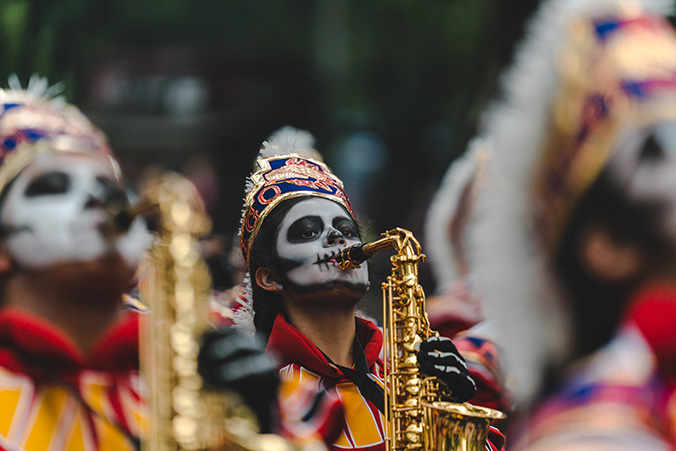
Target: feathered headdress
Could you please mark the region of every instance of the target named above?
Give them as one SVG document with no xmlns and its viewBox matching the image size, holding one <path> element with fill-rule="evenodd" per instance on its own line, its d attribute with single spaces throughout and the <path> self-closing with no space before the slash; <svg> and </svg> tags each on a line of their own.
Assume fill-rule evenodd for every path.
<svg viewBox="0 0 676 451">
<path fill-rule="evenodd" d="M 0 89 L 0 192 L 2 192 L 9 182 L 31 162 L 41 154 L 58 151 L 95 153 L 107 156 L 119 176 L 119 168 L 112 156 L 112 152 L 103 133 L 88 120 L 75 106 L 67 104 L 61 97 L 52 97 L 61 91 L 61 85 L 49 86 L 47 80 L 36 75 L 32 76 L 26 89 L 22 88 L 17 76 L 13 75 L 9 80 L 9 89 Z"/>
<path fill-rule="evenodd" d="M 502 79 L 503 97 L 486 113 L 480 134 L 490 142 L 496 166 L 509 184 L 483 197 L 480 208 L 481 219 L 473 233 L 474 262 L 479 273 L 484 307 L 506 352 L 517 398 L 526 401 L 538 390 L 543 368 L 549 359 L 560 360 L 568 350 L 569 332 L 564 321 L 566 308 L 549 270 L 549 264 L 575 207 L 612 156 L 620 131 L 649 124 L 667 118 L 676 119 L 676 111 L 673 107 L 676 91 L 676 40 L 669 24 L 659 16 L 670 12 L 671 0 L 547 0 L 531 22 L 513 64 Z"/>
<path fill-rule="evenodd" d="M 274 133 L 262 144 L 260 153 L 256 161 L 256 168 L 246 182 L 244 204 L 240 230 L 240 244 L 248 269 L 251 248 L 259 230 L 266 217 L 284 200 L 306 196 L 320 197 L 335 201 L 346 208 L 352 215 L 352 209 L 345 193 L 342 181 L 336 177 L 322 160 L 318 151 L 314 149 L 314 138 L 310 133 L 287 126 Z M 248 272 L 237 300 L 239 305 L 233 317 L 236 324 L 240 329 L 254 331 L 253 318 L 251 277 Z"/>
<path fill-rule="evenodd" d="M 447 171 L 431 203 L 426 215 L 424 234 L 427 245 L 427 252 L 438 286 L 448 286 L 461 277 L 467 276 L 470 271 L 470 263 L 467 246 L 467 234 L 473 218 L 475 199 L 485 174 L 490 158 L 490 151 L 481 139 L 475 139 L 470 144 L 466 153 L 453 162 Z"/>
</svg>

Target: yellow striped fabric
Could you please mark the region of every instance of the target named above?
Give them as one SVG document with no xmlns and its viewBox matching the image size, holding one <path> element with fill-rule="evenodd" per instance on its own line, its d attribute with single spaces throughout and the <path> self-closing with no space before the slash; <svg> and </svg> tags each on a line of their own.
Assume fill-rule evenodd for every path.
<svg viewBox="0 0 676 451">
<path fill-rule="evenodd" d="M 334 385 L 328 382 L 322 377 L 296 364 L 290 364 L 279 370 L 282 382 L 280 390 L 280 407 L 285 415 L 301 419 L 315 400 L 316 393 L 321 390 L 335 391 L 342 402 L 345 416 L 343 430 L 333 447 L 340 449 L 367 449 L 384 442 L 384 418 L 382 414 L 370 405 L 359 392 L 358 388 L 352 382 L 345 382 Z M 375 374 L 378 383 L 384 388 L 384 381 Z"/>
<path fill-rule="evenodd" d="M 143 419 L 147 418 L 146 407 L 139 398 L 141 388 L 137 373 L 121 378 L 103 372 L 83 371 L 79 376 L 77 389 L 58 385 L 36 385 L 29 377 L 0 368 L 0 447 L 10 451 L 105 451 L 123 451 L 136 449 L 128 436 L 138 436 L 143 427 Z M 116 409 L 112 403 L 117 403 L 122 409 Z M 122 419 L 116 412 L 121 410 Z"/>
</svg>

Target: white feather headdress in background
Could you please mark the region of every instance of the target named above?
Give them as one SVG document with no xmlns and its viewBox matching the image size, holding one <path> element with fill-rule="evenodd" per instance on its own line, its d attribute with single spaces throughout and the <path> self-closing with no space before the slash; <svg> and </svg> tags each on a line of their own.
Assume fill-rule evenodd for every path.
<svg viewBox="0 0 676 451">
<path fill-rule="evenodd" d="M 431 203 L 426 215 L 424 234 L 429 261 L 437 283 L 441 287 L 449 286 L 460 277 L 467 275 L 469 263 L 466 246 L 468 228 L 472 224 L 475 196 L 490 156 L 490 151 L 481 139 L 476 138 L 469 144 L 467 152 L 453 162 L 447 171 Z"/>
<path fill-rule="evenodd" d="M 551 130 L 552 107 L 562 80 L 561 65 L 564 60 L 561 53 L 571 37 L 571 24 L 574 20 L 598 18 L 625 13 L 627 8 L 662 15 L 671 12 L 672 2 L 668 0 L 546 0 L 528 25 L 525 38 L 517 49 L 515 60 L 501 80 L 502 98 L 491 107 L 483 119 L 479 134 L 491 144 L 496 169 L 505 177 L 506 185 L 490 191 L 479 199 L 477 207 L 481 219 L 471 232 L 472 258 L 478 273 L 484 309 L 496 334 L 493 338 L 503 345 L 517 402 L 526 405 L 539 390 L 544 369 L 550 361 L 560 361 L 569 350 L 571 339 L 566 320 L 567 313 L 558 288 L 549 273 L 547 263 L 535 237 L 532 199 L 533 179 L 537 163 Z"/>
</svg>

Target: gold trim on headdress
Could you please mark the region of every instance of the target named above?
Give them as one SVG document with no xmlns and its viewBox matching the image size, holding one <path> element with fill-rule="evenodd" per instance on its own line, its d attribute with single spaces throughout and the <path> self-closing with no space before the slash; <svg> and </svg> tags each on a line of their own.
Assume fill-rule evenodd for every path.
<svg viewBox="0 0 676 451">
<path fill-rule="evenodd" d="M 114 160 L 105 135 L 84 116 L 76 106 L 67 104 L 63 99 L 47 97 L 56 90 L 54 86 L 50 88 L 46 80 L 38 77 L 32 77 L 28 89 L 15 89 L 19 83 L 16 78 L 10 78 L 10 85 L 14 88 L 7 90 L 0 90 L 0 194 L 11 181 L 26 167 L 36 159 L 53 152 L 64 152 L 103 156 L 108 158 L 116 177 L 120 178 L 119 167 Z"/>
<path fill-rule="evenodd" d="M 248 265 L 252 246 L 264 220 L 283 200 L 305 196 L 319 197 L 334 201 L 345 207 L 348 212 L 352 215 L 352 209 L 345 194 L 342 181 L 334 175 L 325 163 L 293 153 L 257 159 L 258 169 L 250 176 L 251 188 L 245 195 L 245 210 L 241 225 L 240 242 L 245 259 Z"/>
<path fill-rule="evenodd" d="M 538 227 L 542 234 L 544 244 L 551 252 L 555 251 L 576 205 L 607 164 L 616 147 L 620 132 L 630 127 L 638 129 L 666 120 L 676 120 L 675 108 L 664 100 L 664 95 L 676 100 L 676 36 L 672 28 L 659 17 L 634 16 L 598 20 L 581 19 L 572 24 L 569 45 L 561 53 L 562 85 L 552 107 L 552 127 L 545 142 L 533 185 L 535 200 L 539 212 Z"/>
</svg>

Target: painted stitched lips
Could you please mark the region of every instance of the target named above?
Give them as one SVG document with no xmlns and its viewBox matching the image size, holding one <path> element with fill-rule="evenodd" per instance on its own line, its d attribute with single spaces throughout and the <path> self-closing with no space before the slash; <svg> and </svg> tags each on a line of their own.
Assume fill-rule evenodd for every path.
<svg viewBox="0 0 676 451">
<path fill-rule="evenodd" d="M 312 264 L 319 265 L 320 270 L 328 270 L 331 266 L 336 268 L 338 264 L 335 257 L 339 254 L 339 251 L 332 251 L 329 253 L 324 253 L 323 256 L 317 255 L 317 260 Z"/>
</svg>

